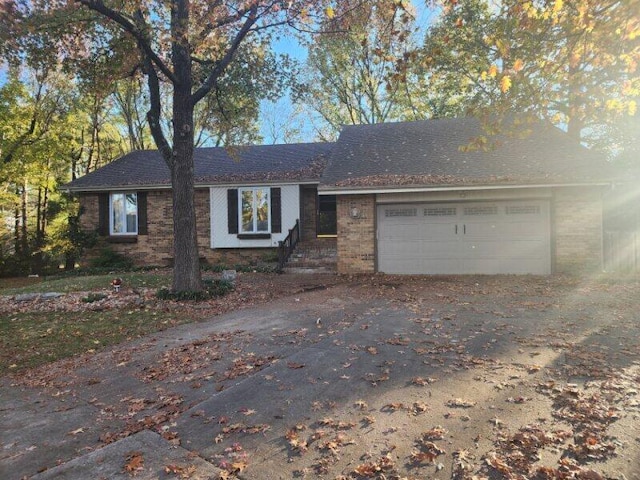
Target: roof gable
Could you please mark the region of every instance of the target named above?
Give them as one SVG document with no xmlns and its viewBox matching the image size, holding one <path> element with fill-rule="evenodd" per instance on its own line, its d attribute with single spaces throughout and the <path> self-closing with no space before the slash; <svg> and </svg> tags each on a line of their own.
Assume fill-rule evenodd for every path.
<svg viewBox="0 0 640 480">
<path fill-rule="evenodd" d="M 579 144 L 558 128 L 541 122 L 528 126 L 529 132 L 517 131 L 488 137 L 489 142 L 496 145 L 490 148 L 465 151 L 464 147 L 482 135 L 487 136 L 478 120 L 471 118 L 455 118 L 344 127 L 329 160 L 321 181 L 321 187 L 345 188 L 362 187 L 387 187 L 401 185 L 462 185 L 527 184 L 540 183 L 547 184 L 601 180 L 609 169 L 605 158 Z"/>
</svg>

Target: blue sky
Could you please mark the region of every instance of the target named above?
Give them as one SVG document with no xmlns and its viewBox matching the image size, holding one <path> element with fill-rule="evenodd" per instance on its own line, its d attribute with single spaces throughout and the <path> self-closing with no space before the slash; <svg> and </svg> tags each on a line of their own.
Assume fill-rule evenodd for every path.
<svg viewBox="0 0 640 480">
<path fill-rule="evenodd" d="M 428 7 L 426 1 L 422 0 L 415 0 L 411 2 L 415 9 L 416 13 L 416 24 L 420 30 L 418 33 L 418 38 L 423 37 L 428 26 L 433 22 L 438 10 Z M 301 47 L 298 41 L 288 36 L 284 36 L 274 43 L 274 50 L 279 53 L 287 53 L 292 57 L 303 63 L 307 56 L 307 52 L 305 48 Z M 292 119 L 285 117 L 291 114 L 294 108 L 286 93 L 279 101 L 274 104 L 270 102 L 262 102 L 263 110 L 263 117 L 272 116 L 274 109 L 282 118 L 276 119 L 285 122 Z M 306 142 L 315 140 L 316 134 L 312 122 L 307 113 L 303 118 L 293 119 L 303 122 L 301 140 Z M 269 127 L 264 121 L 261 126 L 261 134 L 265 144 L 274 143 L 274 139 L 269 131 Z M 282 139 L 275 139 L 276 143 L 280 143 Z"/>
</svg>

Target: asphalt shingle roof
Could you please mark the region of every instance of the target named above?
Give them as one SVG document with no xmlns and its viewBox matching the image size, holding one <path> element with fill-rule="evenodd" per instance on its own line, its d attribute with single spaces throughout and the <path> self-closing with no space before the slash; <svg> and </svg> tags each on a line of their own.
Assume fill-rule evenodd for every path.
<svg viewBox="0 0 640 480">
<path fill-rule="evenodd" d="M 335 188 L 386 187 L 402 185 L 521 184 L 545 183 L 592 182 L 604 180 L 609 174 L 608 165 L 603 157 L 584 147 L 557 128 L 541 122 L 528 126 L 528 135 L 514 129 L 499 135 L 487 135 L 478 120 L 471 118 L 457 118 L 344 127 L 332 152 L 321 180 L 321 188 Z M 464 147 L 484 134 L 492 148 L 463 151 Z"/>
<path fill-rule="evenodd" d="M 319 181 L 323 189 L 381 188 L 399 186 L 426 186 L 591 183 L 609 180 L 613 175 L 604 157 L 584 147 L 557 128 L 542 122 L 527 126 L 528 132 L 513 130 L 497 135 L 487 135 L 478 120 L 471 118 L 457 118 L 369 125 L 344 126 L 337 143 L 315 143 L 196 149 L 194 155 L 196 185 L 298 181 Z M 72 191 L 104 190 L 150 186 L 170 186 L 169 170 L 158 151 L 147 150 L 132 152 L 98 170 L 69 183 L 65 187 Z M 464 151 L 464 147 L 481 136 L 488 138 L 489 148 Z"/>
<path fill-rule="evenodd" d="M 219 147 L 196 149 L 194 153 L 194 173 L 196 185 L 205 184 L 244 182 L 265 182 L 318 180 L 326 163 L 326 157 L 334 144 L 328 143 L 309 143 L 303 144 L 269 145 L 225 148 Z M 160 153 L 156 149 L 131 152 L 99 169 L 65 185 L 70 191 L 76 191 L 170 185 L 170 172 Z"/>
</svg>

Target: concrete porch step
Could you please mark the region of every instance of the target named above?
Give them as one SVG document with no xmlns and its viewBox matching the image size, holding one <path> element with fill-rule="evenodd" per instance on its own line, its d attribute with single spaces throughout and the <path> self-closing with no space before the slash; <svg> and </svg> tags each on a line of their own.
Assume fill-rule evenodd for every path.
<svg viewBox="0 0 640 480">
<path fill-rule="evenodd" d="M 307 273 L 318 273 L 335 272 L 337 264 L 337 251 L 335 238 L 321 238 L 302 242 L 297 245 L 295 250 L 292 254 L 284 268 L 284 272 Z"/>
</svg>

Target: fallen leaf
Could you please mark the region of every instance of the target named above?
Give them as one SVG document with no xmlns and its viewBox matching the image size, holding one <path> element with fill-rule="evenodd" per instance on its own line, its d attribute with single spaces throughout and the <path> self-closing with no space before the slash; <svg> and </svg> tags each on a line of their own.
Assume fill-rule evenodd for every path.
<svg viewBox="0 0 640 480">
<path fill-rule="evenodd" d="M 142 452 L 136 451 L 132 451 L 127 454 L 125 463 L 124 470 L 131 475 L 134 476 L 140 471 L 143 470 L 144 460 Z"/>
<path fill-rule="evenodd" d="M 449 407 L 468 408 L 475 406 L 477 402 L 465 400 L 460 398 L 456 398 L 451 400 L 447 401 L 446 405 Z"/>
</svg>

